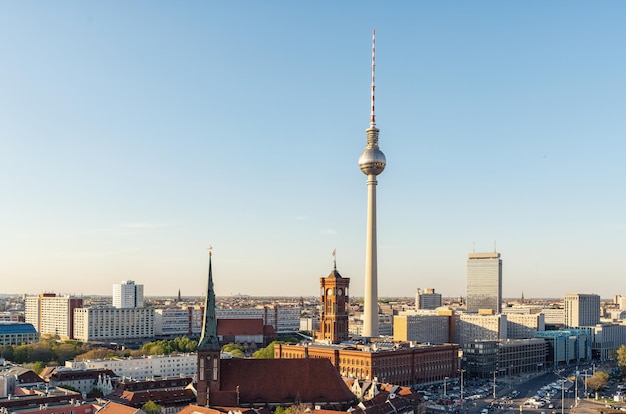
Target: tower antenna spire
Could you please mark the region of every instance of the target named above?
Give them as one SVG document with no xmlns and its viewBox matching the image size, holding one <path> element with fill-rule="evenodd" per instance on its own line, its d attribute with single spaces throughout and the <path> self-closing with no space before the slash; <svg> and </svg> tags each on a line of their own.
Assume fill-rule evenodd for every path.
<svg viewBox="0 0 626 414">
<path fill-rule="evenodd" d="M 375 117 L 375 28 L 372 31 L 372 47 L 371 70 L 371 106 L 370 123 L 370 127 L 374 128 L 376 126 Z"/>
</svg>

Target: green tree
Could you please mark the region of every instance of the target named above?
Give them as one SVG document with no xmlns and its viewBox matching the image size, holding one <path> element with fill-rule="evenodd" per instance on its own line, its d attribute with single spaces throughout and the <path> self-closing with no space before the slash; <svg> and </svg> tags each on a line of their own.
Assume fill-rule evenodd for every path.
<svg viewBox="0 0 626 414">
<path fill-rule="evenodd" d="M 285 410 L 286 411 L 284 407 L 279 406 L 275 408 L 274 414 L 285 414 Z"/>
<path fill-rule="evenodd" d="M 14 350 L 13 346 L 9 345 L 4 345 L 0 354 L 1 357 L 7 359 L 5 360 L 13 361 L 14 351 Z"/>
<path fill-rule="evenodd" d="M 47 365 L 43 362 L 41 361 L 37 361 L 32 364 L 32 368 L 31 368 L 36 374 L 40 374 L 46 366 Z"/>
<path fill-rule="evenodd" d="M 596 395 L 595 398 L 598 399 L 598 391 L 602 388 L 607 385 L 610 377 L 608 373 L 601 371 L 597 371 L 594 375 L 586 379 L 586 385 L 593 390 L 594 390 Z"/>
<path fill-rule="evenodd" d="M 274 357 L 274 345 L 282 342 L 276 341 L 271 342 L 267 347 L 263 348 L 260 349 L 253 353 L 253 358 L 264 359 L 273 359 Z"/>
<path fill-rule="evenodd" d="M 160 414 L 161 412 L 161 406 L 151 400 L 150 400 L 143 405 L 141 409 L 148 414 Z"/>
<path fill-rule="evenodd" d="M 615 358 L 620 369 L 623 377 L 626 376 L 626 345 L 620 345 L 617 349 L 615 353 Z"/>
<path fill-rule="evenodd" d="M 13 362 L 20 364 L 27 362 L 28 358 L 28 349 L 27 345 L 20 345 L 16 347 L 15 346 L 14 351 Z"/>
</svg>

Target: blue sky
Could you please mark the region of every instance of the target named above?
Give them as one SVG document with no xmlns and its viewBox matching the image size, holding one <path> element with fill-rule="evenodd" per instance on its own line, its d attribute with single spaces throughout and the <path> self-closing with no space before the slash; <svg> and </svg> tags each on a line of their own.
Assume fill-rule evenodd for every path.
<svg viewBox="0 0 626 414">
<path fill-rule="evenodd" d="M 622 2 L 533 1 L 527 2 L 409 2 L 167 1 L 57 2 L 8 1 L 0 3 L 0 293 L 39 293 L 110 294 L 112 284 L 129 279 L 143 284 L 148 295 L 201 295 L 206 281 L 207 247 L 212 244 L 217 295 L 316 295 L 320 278 L 332 271 L 332 250 L 337 249 L 338 271 L 351 279 L 351 296 L 363 295 L 367 181 L 357 165 L 369 119 L 371 29 L 376 28 L 376 109 L 381 148 L 388 160 L 378 184 L 379 296 L 413 296 L 417 288 L 432 287 L 445 296 L 464 296 L 467 253 L 497 249 L 503 255 L 504 297 L 559 297 L 567 293 L 624 294 L 626 230 L 625 203 L 626 60 L 624 52 L 626 4 Z"/>
</svg>

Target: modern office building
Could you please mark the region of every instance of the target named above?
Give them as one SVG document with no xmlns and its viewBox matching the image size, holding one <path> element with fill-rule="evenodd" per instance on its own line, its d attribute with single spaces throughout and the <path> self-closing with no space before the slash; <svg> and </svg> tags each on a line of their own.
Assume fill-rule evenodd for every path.
<svg viewBox="0 0 626 414">
<path fill-rule="evenodd" d="M 435 309 L 442 306 L 442 295 L 435 292 L 435 289 L 429 288 L 424 289 L 418 289 L 417 292 L 415 302 L 415 309 Z"/>
<path fill-rule="evenodd" d="M 594 326 L 600 322 L 600 296 L 595 294 L 566 294 L 564 298 L 565 319 L 564 323 L 566 328 L 572 328 Z"/>
<path fill-rule="evenodd" d="M 113 308 L 143 308 L 144 304 L 144 286 L 137 284 L 133 280 L 124 281 L 120 284 L 113 284 Z"/>
<path fill-rule="evenodd" d="M 62 296 L 52 293 L 42 293 L 42 294 L 31 296 L 26 296 L 25 301 L 25 321 L 33 325 L 40 335 L 57 335 L 63 339 L 73 339 L 73 333 L 74 325 L 73 314 L 75 309 L 83 308 L 83 299 L 71 296 Z"/>
<path fill-rule="evenodd" d="M 502 295 L 502 261 L 500 257 L 500 253 L 494 252 L 488 253 L 471 253 L 468 255 L 467 268 L 467 312 L 477 313 L 481 309 L 490 309 L 497 313 L 501 313 Z"/>
<path fill-rule="evenodd" d="M 363 337 L 378 337 L 379 333 L 377 324 L 378 320 L 377 265 L 377 229 L 376 196 L 377 176 L 385 170 L 386 160 L 384 153 L 379 149 L 378 140 L 379 130 L 376 126 L 375 116 L 375 33 L 373 30 L 372 35 L 371 89 L 371 103 L 370 124 L 366 131 L 367 140 L 365 149 L 360 156 L 358 161 L 360 169 L 367 177 L 368 197 L 366 227 L 366 253 L 364 297 Z"/>
<path fill-rule="evenodd" d="M 34 343 L 39 341 L 39 335 L 32 324 L 20 322 L 0 322 L 0 346 L 11 345 L 18 345 Z"/>
<path fill-rule="evenodd" d="M 462 345 L 478 341 L 494 341 L 508 338 L 507 333 L 507 315 L 497 314 L 480 314 L 463 313 L 455 315 L 456 325 L 455 338 L 455 342 Z"/>
<path fill-rule="evenodd" d="M 534 338 L 537 331 L 545 331 L 545 315 L 538 313 L 533 314 L 506 314 L 507 320 L 507 339 L 519 339 Z"/>
<path fill-rule="evenodd" d="M 81 308 L 74 311 L 74 338 L 83 341 L 93 341 L 97 342 L 106 341 L 133 340 L 148 339 L 154 337 L 154 310 L 147 308 Z"/>
</svg>

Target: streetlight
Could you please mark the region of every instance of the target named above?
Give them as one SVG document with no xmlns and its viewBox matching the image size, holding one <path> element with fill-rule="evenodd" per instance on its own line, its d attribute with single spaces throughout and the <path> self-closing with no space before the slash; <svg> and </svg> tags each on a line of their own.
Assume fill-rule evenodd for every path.
<svg viewBox="0 0 626 414">
<path fill-rule="evenodd" d="M 447 383 L 446 381 L 450 378 L 446 376 L 444 378 L 444 384 L 443 382 L 444 390 L 444 398 L 448 399 L 447 398 L 447 391 L 446 387 Z"/>
<path fill-rule="evenodd" d="M 561 389 L 562 393 L 561 410 L 561 414 L 564 414 L 564 387 L 565 379 L 561 380 Z"/>
<path fill-rule="evenodd" d="M 584 370 L 583 370 L 585 374 L 584 379 L 584 384 L 585 388 L 584 397 L 586 398 L 588 397 L 587 390 L 587 369 L 586 369 Z"/>
<path fill-rule="evenodd" d="M 464 407 L 464 394 L 463 396 L 464 388 L 463 390 L 464 384 L 463 375 L 466 370 L 464 369 L 459 369 L 461 376 L 460 389 L 461 407 L 461 411 L 463 411 Z"/>
<path fill-rule="evenodd" d="M 493 373 L 493 395 L 494 401 L 497 398 L 496 393 L 496 378 L 497 370 L 494 370 Z"/>
</svg>

